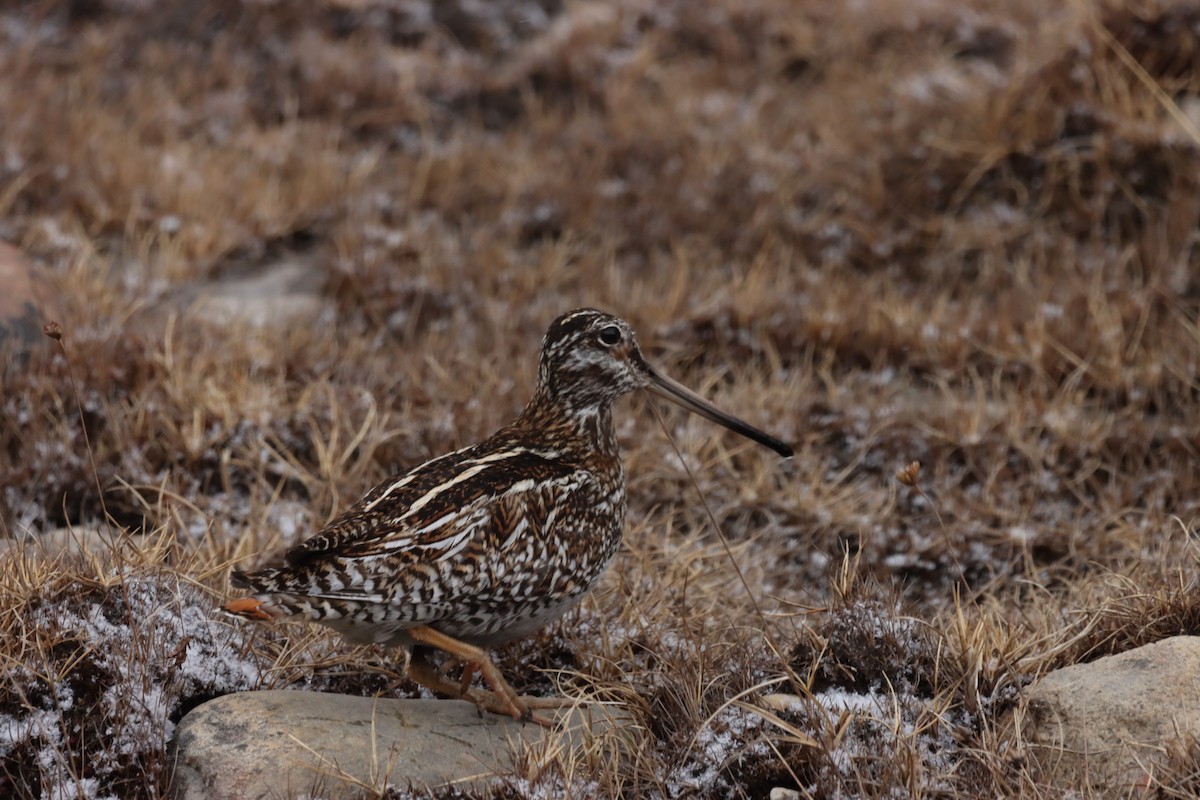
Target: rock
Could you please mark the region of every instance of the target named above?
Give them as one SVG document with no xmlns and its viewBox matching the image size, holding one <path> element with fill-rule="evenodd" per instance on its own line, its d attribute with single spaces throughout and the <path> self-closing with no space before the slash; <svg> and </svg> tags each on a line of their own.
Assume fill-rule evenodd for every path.
<svg viewBox="0 0 1200 800">
<path fill-rule="evenodd" d="M 1042 776 L 1068 789 L 1088 785 L 1102 795 L 1127 795 L 1130 787 L 1144 785 L 1145 776 L 1162 760 L 1164 750 L 1200 736 L 1200 637 L 1179 636 L 1089 663 L 1070 666 L 1049 674 L 1031 688 L 1028 696 L 1027 737 Z"/>
<path fill-rule="evenodd" d="M 773 787 L 769 794 L 769 800 L 801 800 L 801 795 L 799 791 L 784 787 Z"/>
<path fill-rule="evenodd" d="M 772 693 L 761 697 L 760 701 L 765 708 L 775 712 L 788 712 L 805 708 L 805 704 L 803 699 L 797 695 L 788 693 Z"/>
<path fill-rule="evenodd" d="M 171 794 L 177 800 L 251 800 L 315 794 L 327 799 L 358 797 L 371 788 L 415 786 L 424 789 L 453 783 L 462 788 L 485 785 L 494 773 L 512 770 L 514 753 L 522 742 L 535 746 L 528 753 L 554 753 L 552 736 L 573 747 L 605 734 L 620 736 L 623 715 L 611 707 L 592 705 L 559 713 L 568 722 L 562 731 L 552 731 L 492 714 L 481 715 L 471 703 L 449 700 L 400 700 L 297 691 L 254 691 L 223 696 L 197 707 L 180 722 L 173 744 L 175 768 Z"/>
<path fill-rule="evenodd" d="M 316 318 L 325 305 L 321 293 L 326 277 L 315 257 L 294 255 L 254 269 L 252 273 L 237 277 L 226 277 L 195 290 L 191 311 L 214 324 L 245 323 L 261 327 L 299 322 Z"/>
<path fill-rule="evenodd" d="M 52 294 L 50 287 L 40 278 L 30 260 L 19 250 L 4 242 L 0 243 L 0 342 L 12 342 L 20 359 L 26 357 L 32 348 L 44 342 L 47 346 L 52 344 L 42 332 L 43 325 L 56 316 L 56 310 L 51 302 Z"/>
<path fill-rule="evenodd" d="M 61 528 L 16 539 L 0 539 L 0 557 L 10 553 L 21 553 L 28 557 L 52 559 L 61 556 L 91 555 L 105 557 L 124 547 L 143 548 L 149 544 L 149 538 L 144 534 L 132 535 L 116 528 L 111 529 L 100 526 L 81 525 Z"/>
</svg>

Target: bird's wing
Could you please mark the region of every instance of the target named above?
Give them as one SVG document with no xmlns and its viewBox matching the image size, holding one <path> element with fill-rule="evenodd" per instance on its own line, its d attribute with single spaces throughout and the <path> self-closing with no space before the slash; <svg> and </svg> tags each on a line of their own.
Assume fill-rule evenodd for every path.
<svg viewBox="0 0 1200 800">
<path fill-rule="evenodd" d="M 515 446 L 486 449 L 477 447 L 451 453 L 380 484 L 324 530 L 289 550 L 286 556 L 289 566 L 298 567 L 329 559 L 355 559 L 411 553 L 417 561 L 437 561 L 466 547 L 479 532 L 497 535 L 509 527 L 533 524 L 528 515 L 537 511 L 541 496 L 580 482 L 589 474 L 560 459 L 558 452 Z"/>
<path fill-rule="evenodd" d="M 490 556 L 502 561 L 506 554 L 539 550 L 530 540 L 552 536 L 565 503 L 574 492 L 597 490 L 597 476 L 583 469 L 562 465 L 553 468 L 525 454 L 504 460 L 510 469 L 483 470 L 473 471 L 480 463 L 466 458 L 439 486 L 415 495 L 427 511 L 396 524 L 373 521 L 370 516 L 337 531 L 322 532 L 320 550 L 306 542 L 288 553 L 289 566 L 242 576 L 239 583 L 260 592 L 332 602 L 384 604 L 407 624 L 440 619 L 468 595 L 484 603 L 491 591 L 512 577 L 507 570 L 488 563 Z M 467 569 L 470 580 L 455 580 L 452 576 Z M 460 476 L 465 476 L 452 489 L 444 486 Z M 396 508 L 396 518 L 405 518 L 406 512 Z M 526 469 L 511 470 L 520 463 Z"/>
</svg>

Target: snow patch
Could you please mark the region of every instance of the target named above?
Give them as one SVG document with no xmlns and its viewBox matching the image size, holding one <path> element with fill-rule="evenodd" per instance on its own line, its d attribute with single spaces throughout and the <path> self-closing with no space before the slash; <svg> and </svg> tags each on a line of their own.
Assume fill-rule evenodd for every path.
<svg viewBox="0 0 1200 800">
<path fill-rule="evenodd" d="M 6 668 L 5 713 L 0 713 L 0 756 L 8 761 L 11 774 L 37 775 L 45 797 L 100 798 L 128 795 L 131 780 L 140 787 L 153 780 L 175 726 L 171 719 L 186 702 L 261 686 L 268 665 L 257 663 L 242 641 L 243 631 L 214 616 L 211 603 L 200 590 L 168 575 L 137 575 L 108 588 L 76 583 L 66 585 L 34 607 L 25 623 L 24 638 L 50 645 L 29 648 L 26 660 Z"/>
<path fill-rule="evenodd" d="M 731 798 L 741 796 L 739 789 L 730 780 L 726 771 L 749 758 L 761 758 L 771 753 L 768 745 L 758 736 L 765 724 L 762 717 L 739 706 L 727 706 L 707 721 L 696 734 L 687 758 L 668 772 L 663 781 L 669 798 L 693 797 L 702 790 L 708 797 L 726 796 Z"/>
</svg>

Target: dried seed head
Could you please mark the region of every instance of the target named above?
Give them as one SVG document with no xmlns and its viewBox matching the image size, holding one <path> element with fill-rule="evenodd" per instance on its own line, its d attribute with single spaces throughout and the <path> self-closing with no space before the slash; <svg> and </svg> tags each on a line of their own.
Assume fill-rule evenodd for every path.
<svg viewBox="0 0 1200 800">
<path fill-rule="evenodd" d="M 895 474 L 896 479 L 906 486 L 914 487 L 917 485 L 921 469 L 921 465 L 919 461 L 913 461 L 907 465 L 897 470 Z"/>
<path fill-rule="evenodd" d="M 63 334 L 63 327 L 58 321 L 48 321 L 43 327 L 44 334 L 57 341 L 61 341 Z"/>
</svg>

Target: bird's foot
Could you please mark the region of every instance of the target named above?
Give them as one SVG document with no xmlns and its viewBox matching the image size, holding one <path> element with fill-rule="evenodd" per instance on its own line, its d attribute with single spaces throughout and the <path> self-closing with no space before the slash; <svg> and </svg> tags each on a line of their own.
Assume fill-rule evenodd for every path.
<svg viewBox="0 0 1200 800">
<path fill-rule="evenodd" d="M 547 728 L 554 727 L 555 721 L 533 712 L 533 708 L 558 708 L 563 704 L 548 705 L 541 703 L 547 698 L 522 698 L 517 695 L 485 652 L 480 648 L 460 641 L 427 626 L 419 626 L 408 630 L 408 635 L 416 641 L 442 650 L 465 665 L 462 680 L 456 682 L 446 676 L 423 659 L 414 658 L 409 664 L 409 675 L 417 682 L 438 693 L 457 698 L 468 699 L 484 710 L 506 715 L 523 722 L 533 722 Z M 476 673 L 481 675 L 491 691 L 469 687 Z"/>
</svg>

